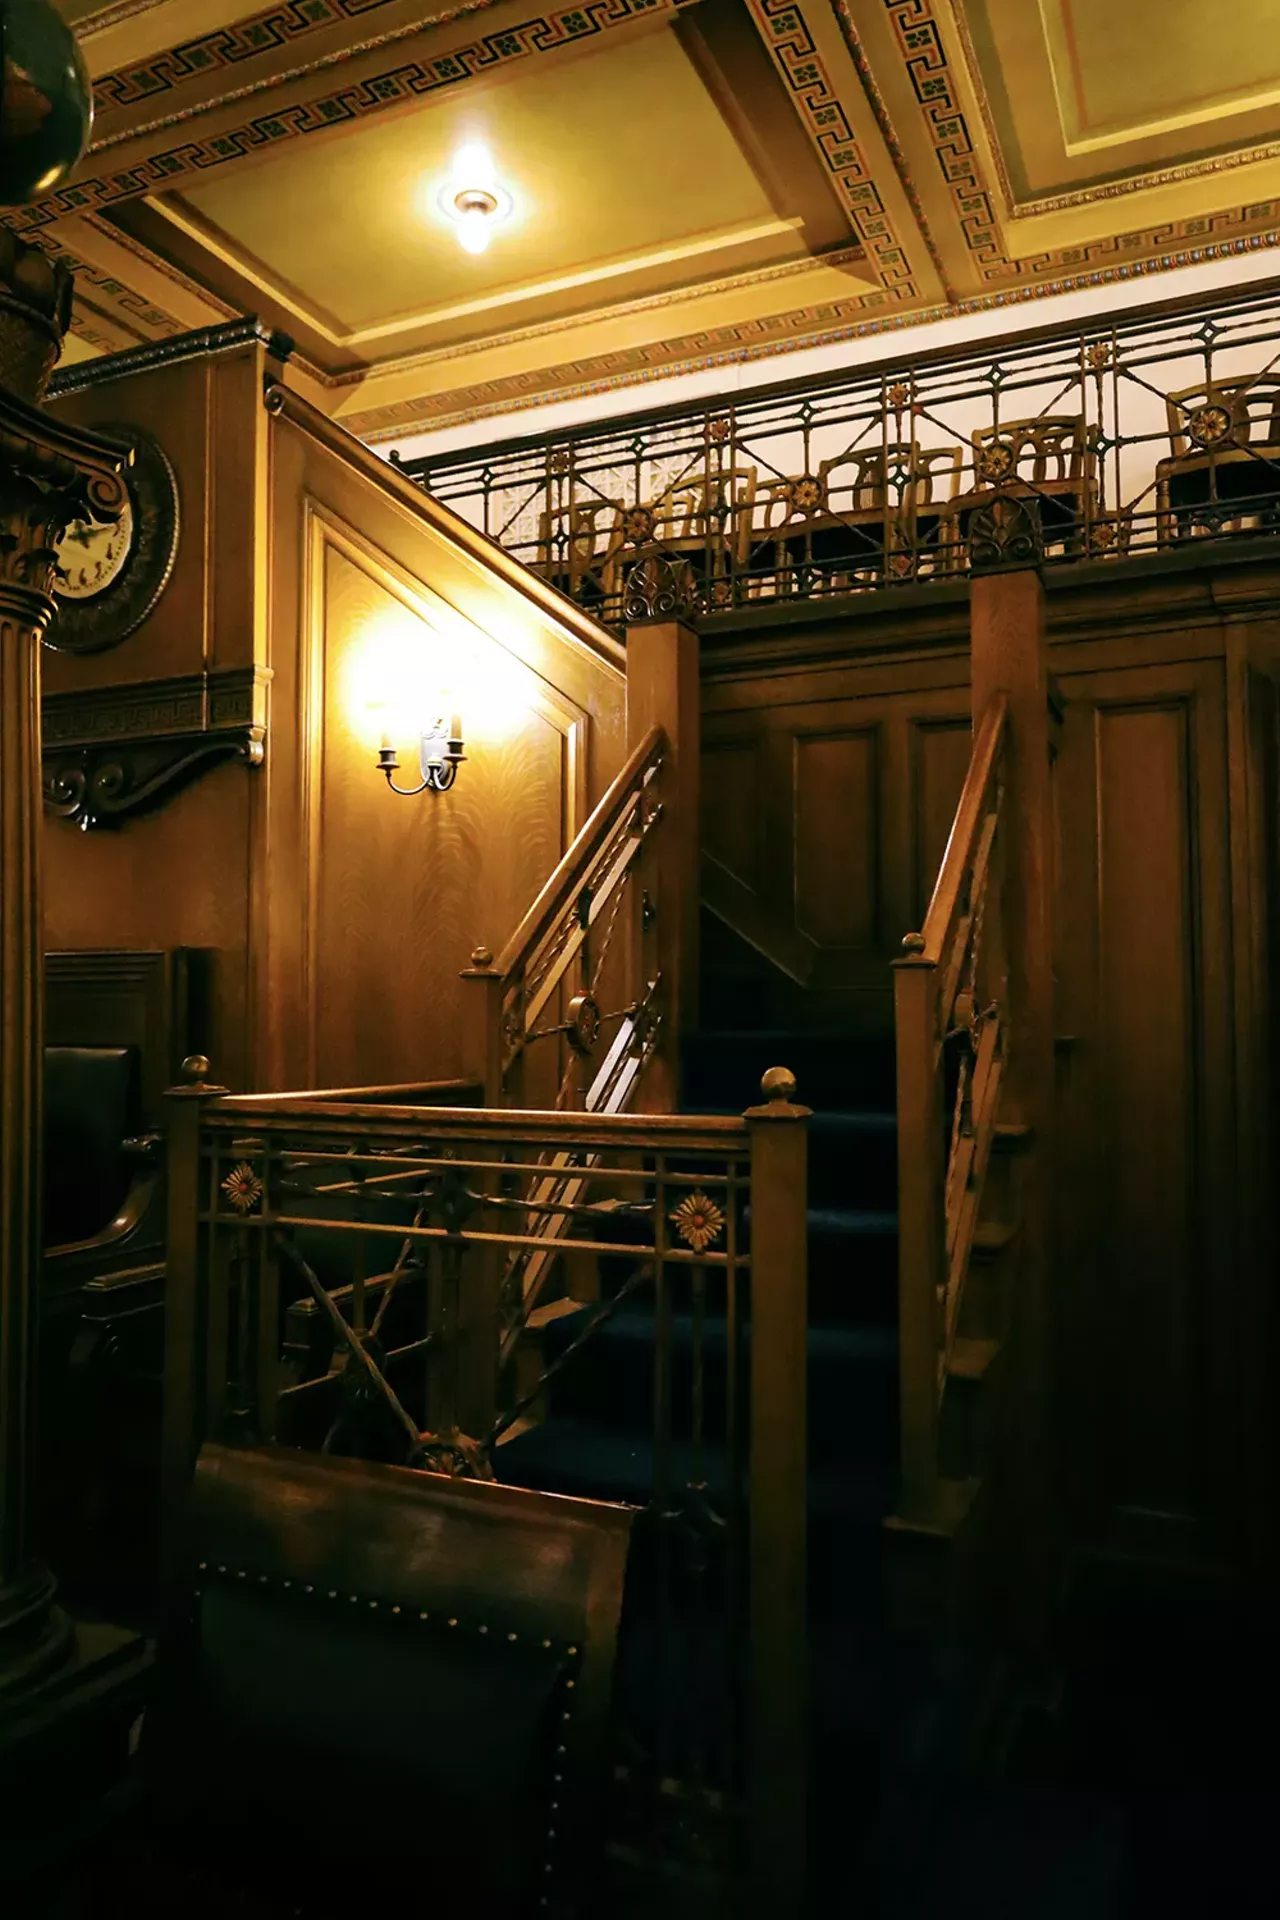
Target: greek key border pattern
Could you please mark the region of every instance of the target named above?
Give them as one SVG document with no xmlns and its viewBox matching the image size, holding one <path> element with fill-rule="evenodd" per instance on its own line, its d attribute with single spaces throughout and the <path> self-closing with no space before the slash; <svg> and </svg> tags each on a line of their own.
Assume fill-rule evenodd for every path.
<svg viewBox="0 0 1280 1920">
<path fill-rule="evenodd" d="M 1144 260 L 1130 261 L 1036 285 L 993 291 L 957 302 L 856 317 L 858 311 L 888 305 L 884 294 L 786 315 L 781 333 L 770 319 L 699 334 L 502 379 L 341 416 L 341 425 L 368 442 L 380 442 L 413 432 L 442 429 L 536 403 L 547 405 L 676 376 L 891 332 L 958 315 L 1019 306 L 1052 295 L 1108 285 L 1280 245 L 1280 228 Z"/>
<path fill-rule="evenodd" d="M 797 0 L 746 0 L 755 23 L 866 252 L 875 265 L 883 286 L 898 300 L 909 301 L 920 297 L 905 248 L 894 227 L 852 128 L 846 107 L 841 101 Z"/>
<path fill-rule="evenodd" d="M 906 156 L 889 116 L 886 104 L 869 66 L 846 0 L 831 0 L 831 5 L 863 88 L 944 292 L 951 302 L 959 297 L 951 282 L 931 231 L 907 163 Z"/>
<path fill-rule="evenodd" d="M 1275 220 L 1280 202 L 1265 201 L 1118 235 L 1068 248 L 1054 249 L 1020 259 L 1010 258 L 1003 250 L 991 196 L 964 113 L 933 0 L 881 0 L 890 18 L 935 156 L 951 192 L 954 210 L 967 247 L 986 282 L 1027 278 L 1033 282 L 1060 269 L 1086 269 L 1114 260 L 1130 260 L 1183 241 L 1208 239 Z"/>
<path fill-rule="evenodd" d="M 512 63 L 607 33 L 645 15 L 674 14 L 696 0 L 588 0 L 583 4 L 533 17 L 517 26 L 479 37 L 467 45 L 436 57 L 410 58 L 384 73 L 355 84 L 342 85 L 314 100 L 260 113 L 241 126 L 204 139 L 189 138 L 126 169 L 76 181 L 31 206 L 8 211 L 6 221 L 16 232 L 27 233 L 65 217 L 88 214 L 142 195 L 169 190 L 181 179 L 207 172 L 223 164 L 314 133 L 348 125 L 493 72 Z"/>
<path fill-rule="evenodd" d="M 320 28 L 360 18 L 388 4 L 392 0 L 288 0 L 283 4 L 276 4 L 251 17 L 99 77 L 93 87 L 95 112 L 103 113 L 137 104 L 221 69 L 234 69 L 245 61 L 293 43 Z M 459 8 L 438 17 L 444 22 L 469 9 Z"/>
</svg>

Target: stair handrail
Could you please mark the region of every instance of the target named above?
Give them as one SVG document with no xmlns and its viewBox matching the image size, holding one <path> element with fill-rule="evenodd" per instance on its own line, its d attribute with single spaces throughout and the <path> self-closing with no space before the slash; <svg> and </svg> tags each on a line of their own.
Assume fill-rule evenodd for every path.
<svg viewBox="0 0 1280 1920">
<path fill-rule="evenodd" d="M 623 916 L 623 891 L 636 874 L 646 843 L 662 818 L 656 783 L 669 747 L 664 729 L 655 725 L 637 744 L 496 959 L 481 946 L 463 977 L 485 989 L 471 997 L 472 1038 L 468 1066 L 484 1088 L 484 1103 L 492 1108 L 524 1102 L 523 1054 L 533 1041 L 562 1035 L 571 1057 L 556 1105 L 563 1105 L 576 1076 L 580 1105 L 594 1110 L 626 1103 L 656 1034 L 656 980 L 647 979 L 642 948 L 646 921 L 642 912 Z M 623 1004 L 605 1012 L 595 996 L 613 934 L 621 922 L 623 934 L 608 983 Z M 576 962 L 578 989 L 554 1017 Z M 610 1040 L 592 1079 L 583 1078 L 601 1041 Z M 612 1020 L 620 1023 L 612 1037 L 602 1031 Z"/>
<path fill-rule="evenodd" d="M 921 934 L 908 936 L 903 946 L 920 939 L 919 956 L 930 964 L 939 966 L 954 936 L 966 875 L 972 867 L 982 823 L 1004 748 L 1008 719 L 1008 699 L 1001 694 L 990 704 L 971 751 L 970 762 Z"/>
<path fill-rule="evenodd" d="M 505 982 L 511 980 L 531 957 L 582 884 L 591 863 L 622 816 L 623 810 L 650 773 L 660 765 L 666 743 L 664 731 L 655 725 L 633 751 L 542 888 L 497 959 L 495 969 Z"/>
<path fill-rule="evenodd" d="M 907 934 L 894 970 L 899 1182 L 899 1338 L 902 1509 L 905 1515 L 926 1518 L 933 1509 L 939 1474 L 939 1409 L 948 1353 L 956 1332 L 995 1128 L 1008 1025 L 1004 976 L 999 832 L 1009 728 L 1009 699 L 997 693 L 982 718 L 936 883 L 921 932 Z M 949 1100 L 948 1042 L 956 1047 L 955 1086 Z"/>
</svg>

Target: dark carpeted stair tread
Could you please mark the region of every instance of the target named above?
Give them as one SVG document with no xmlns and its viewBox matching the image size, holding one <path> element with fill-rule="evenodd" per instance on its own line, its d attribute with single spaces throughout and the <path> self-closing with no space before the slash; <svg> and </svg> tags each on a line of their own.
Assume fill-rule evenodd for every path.
<svg viewBox="0 0 1280 1920">
<path fill-rule="evenodd" d="M 807 1336 L 810 1446 L 812 1453 L 847 1460 L 860 1454 L 878 1462 L 890 1458 L 896 1445 L 897 1369 L 897 1327 L 870 1324 L 811 1326 Z M 549 1383 L 550 1425 L 584 1421 L 619 1438 L 645 1438 L 652 1430 L 656 1350 L 652 1315 L 648 1308 L 628 1305 L 598 1325 L 589 1342 Z M 723 1433 L 726 1416 L 728 1340 L 725 1319 L 708 1314 L 703 1323 L 700 1349 L 704 1432 L 716 1438 Z M 695 1324 L 692 1315 L 679 1311 L 670 1318 L 670 1371 L 673 1436 L 683 1439 L 691 1432 Z M 559 1359 L 588 1326 L 593 1309 L 584 1307 L 547 1323 L 543 1354 L 548 1363 Z M 743 1322 L 738 1359 L 738 1417 L 748 1418 L 751 1353 L 750 1324 Z"/>
<path fill-rule="evenodd" d="M 898 1216 L 896 1211 L 877 1211 L 854 1208 L 825 1207 L 808 1209 L 807 1216 L 811 1241 L 815 1235 L 832 1238 L 861 1239 L 896 1238 L 898 1231 Z"/>
<path fill-rule="evenodd" d="M 869 1362 L 879 1364 L 896 1363 L 897 1345 L 896 1331 L 874 1324 L 811 1325 L 808 1330 L 810 1365 L 824 1361 L 844 1363 Z M 653 1344 L 653 1316 L 650 1307 L 627 1303 L 603 1321 L 592 1338 L 593 1347 L 614 1341 Z M 595 1308 L 587 1304 L 559 1315 L 546 1326 L 546 1349 L 548 1357 L 563 1351 L 583 1330 Z M 681 1310 L 669 1316 L 670 1337 L 676 1350 L 693 1345 L 694 1316 Z M 728 1328 L 722 1316 L 707 1314 L 701 1332 L 706 1351 L 724 1352 Z M 751 1329 L 749 1315 L 742 1316 L 743 1339 L 749 1342 Z"/>
<path fill-rule="evenodd" d="M 596 1422 L 565 1418 L 534 1427 L 498 1447 L 494 1459 L 494 1471 L 501 1482 L 637 1506 L 647 1505 L 652 1491 L 655 1448 L 650 1434 L 618 1435 Z M 810 1524 L 834 1523 L 839 1529 L 864 1526 L 877 1529 L 892 1505 L 893 1475 L 882 1462 L 814 1462 L 808 1478 Z M 722 1497 L 729 1480 L 728 1456 L 723 1446 L 706 1445 L 701 1451 L 702 1476 L 711 1498 Z M 692 1478 L 693 1450 L 688 1442 L 675 1441 L 671 1447 L 672 1485 L 678 1488 Z"/>
</svg>

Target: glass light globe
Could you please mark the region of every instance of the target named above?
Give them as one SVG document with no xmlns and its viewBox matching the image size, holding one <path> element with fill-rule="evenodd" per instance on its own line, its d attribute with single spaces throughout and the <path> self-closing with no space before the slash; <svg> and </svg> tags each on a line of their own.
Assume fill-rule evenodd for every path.
<svg viewBox="0 0 1280 1920">
<path fill-rule="evenodd" d="M 0 205 L 17 207 L 50 192 L 67 176 L 86 148 L 92 123 L 92 91 L 85 64 L 73 34 L 49 0 L 0 0 Z"/>
<path fill-rule="evenodd" d="M 469 254 L 478 255 L 484 253 L 489 245 L 491 234 L 490 224 L 492 216 L 481 209 L 475 208 L 465 210 L 458 216 L 457 229 L 460 244 Z"/>
</svg>

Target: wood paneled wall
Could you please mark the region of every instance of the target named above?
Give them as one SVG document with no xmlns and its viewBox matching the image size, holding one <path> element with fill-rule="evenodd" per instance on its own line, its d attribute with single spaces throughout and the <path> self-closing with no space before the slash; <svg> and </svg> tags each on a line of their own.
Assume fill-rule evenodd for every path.
<svg viewBox="0 0 1280 1920">
<path fill-rule="evenodd" d="M 270 1086 L 372 1083 L 460 1072 L 461 970 L 479 942 L 499 951 L 624 757 L 625 701 L 622 673 L 562 633 L 509 590 L 495 596 L 490 580 L 401 503 L 292 422 L 274 421 L 271 454 L 271 620 L 275 748 L 267 771 L 272 852 L 268 883 L 260 902 L 263 959 L 269 979 L 259 1051 Z M 403 800 L 389 793 L 375 767 L 377 741 L 361 708 L 363 657 L 387 620 L 421 634 L 458 693 L 468 756 L 452 792 Z M 417 769 L 407 757 L 399 783 L 412 784 Z M 285 736 L 279 716 L 296 716 Z"/>
<path fill-rule="evenodd" d="M 903 934 L 920 926 L 970 757 L 966 652 L 954 647 L 927 661 L 845 667 L 822 675 L 809 671 L 707 680 L 704 707 L 704 847 L 722 873 L 711 873 L 708 898 L 807 989 L 811 1017 L 872 1031 L 886 1030 L 892 1019 L 889 961 L 899 952 Z"/>
<path fill-rule="evenodd" d="M 263 408 L 267 353 L 257 344 L 108 381 L 61 404 L 76 421 L 136 424 L 157 435 L 177 468 L 184 528 L 175 573 L 149 620 L 115 649 L 90 657 L 46 653 L 46 692 L 100 697 L 136 685 L 253 666 L 270 678 L 265 764 L 222 764 L 155 811 L 111 831 L 82 832 L 56 818 L 46 820 L 46 946 L 215 949 L 214 1076 L 237 1090 L 387 1082 L 457 1073 L 461 972 L 478 942 L 500 949 L 625 754 L 625 696 L 618 649 L 595 649 L 547 603 L 530 601 L 484 557 L 455 546 L 440 510 L 428 512 L 405 482 L 330 428 L 324 440 Z M 446 683 L 464 680 L 459 699 L 468 757 L 453 791 L 400 800 L 385 789 L 366 711 L 368 634 L 389 616 L 438 651 Z M 415 756 L 398 726 L 406 785 L 416 776 Z"/>
<path fill-rule="evenodd" d="M 1064 706 L 1055 771 L 1057 850 L 1056 971 L 1059 1075 L 1054 1322 L 1060 1455 L 1071 1510 L 1081 1533 L 1117 1551 L 1239 1558 L 1264 1499 L 1259 1473 L 1275 1335 L 1266 1247 L 1272 1244 L 1266 1154 L 1274 1072 L 1267 995 L 1274 944 L 1274 677 L 1280 653 L 1280 570 L 1219 566 L 1116 583 L 1049 576 L 1051 663 Z M 870 1032 L 891 1022 L 887 969 L 905 932 L 920 926 L 969 755 L 965 602 L 938 596 L 866 613 L 855 631 L 818 627 L 765 638 L 708 634 L 704 657 L 704 840 L 713 862 L 711 901 L 762 950 L 806 976 L 814 1021 L 850 1017 Z"/>
<path fill-rule="evenodd" d="M 56 402 L 57 414 L 78 424 L 105 429 L 115 424 L 139 427 L 159 440 L 174 469 L 179 491 L 180 539 L 172 576 L 149 618 L 119 645 L 91 656 L 44 649 L 44 694 L 107 696 L 114 690 L 264 664 L 267 654 L 265 478 L 269 423 L 260 403 L 268 362 L 263 346 L 255 344 L 106 382 Z M 67 822 L 45 819 L 45 948 L 212 948 L 216 954 L 212 1039 L 217 1074 L 232 1087 L 250 1087 L 254 1070 L 248 1010 L 252 971 L 248 869 L 261 781 L 257 770 L 231 764 L 219 766 L 161 810 L 115 831 L 84 833 Z"/>
</svg>

